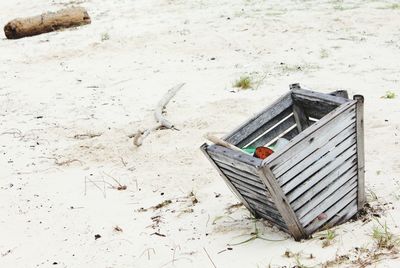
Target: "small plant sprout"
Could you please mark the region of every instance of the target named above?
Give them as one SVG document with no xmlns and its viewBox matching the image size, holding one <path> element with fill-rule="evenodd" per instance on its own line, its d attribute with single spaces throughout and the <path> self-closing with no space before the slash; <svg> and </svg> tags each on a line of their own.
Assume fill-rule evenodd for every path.
<svg viewBox="0 0 400 268">
<path fill-rule="evenodd" d="M 376 246 L 381 249 L 386 249 L 390 250 L 399 245 L 400 241 L 398 237 L 393 234 L 389 229 L 386 223 L 382 224 L 377 219 L 378 225 L 374 226 L 372 230 L 372 237 L 375 241 L 376 242 Z"/>
<path fill-rule="evenodd" d="M 241 245 L 252 241 L 258 239 L 275 242 L 287 240 L 285 239 L 279 240 L 271 239 L 263 237 L 260 231 L 257 226 L 257 222 L 255 219 L 254 224 L 254 231 L 249 234 L 250 237 L 247 239 L 238 243 L 228 244 L 228 246 L 232 246 Z M 244 234 L 244 236 L 248 236 L 248 234 Z M 241 236 L 243 236 L 242 234 Z"/>
<path fill-rule="evenodd" d="M 110 39 L 110 35 L 106 32 L 104 33 L 102 33 L 101 36 L 101 40 L 102 42 L 106 41 Z"/>
<path fill-rule="evenodd" d="M 389 99 L 393 99 L 397 96 L 396 95 L 394 91 L 387 91 L 385 95 L 383 96 L 382 97 L 382 98 Z"/>
<path fill-rule="evenodd" d="M 336 238 L 336 234 L 334 230 L 327 230 L 325 234 L 324 234 L 322 246 L 324 248 L 330 246 L 335 238 Z"/>
<path fill-rule="evenodd" d="M 320 57 L 321 59 L 328 58 L 329 57 L 329 53 L 328 50 L 324 49 L 321 49 L 320 53 Z"/>
<path fill-rule="evenodd" d="M 295 253 L 289 250 L 286 250 L 284 254 L 284 257 L 290 258 L 294 258 L 295 264 L 296 265 L 290 267 L 303 268 L 311 268 L 311 266 L 307 266 L 305 265 L 301 262 L 301 258 L 303 258 L 305 257 L 309 259 L 313 259 L 315 257 L 311 254 L 304 256 L 306 254 L 302 254 L 302 252 L 299 252 Z"/>
<path fill-rule="evenodd" d="M 253 88 L 253 83 L 252 79 L 248 76 L 242 76 L 237 80 L 236 80 L 233 86 L 240 89 L 244 89 L 242 90 Z"/>
<path fill-rule="evenodd" d="M 389 9 L 396 10 L 400 9 L 400 4 L 398 3 L 394 3 L 390 5 L 382 8 L 383 9 Z"/>
</svg>

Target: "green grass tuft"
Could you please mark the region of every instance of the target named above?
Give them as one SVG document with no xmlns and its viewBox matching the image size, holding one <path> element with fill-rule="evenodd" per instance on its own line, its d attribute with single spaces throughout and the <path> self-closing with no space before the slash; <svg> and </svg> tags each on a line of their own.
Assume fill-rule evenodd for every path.
<svg viewBox="0 0 400 268">
<path fill-rule="evenodd" d="M 400 240 L 390 231 L 386 223 L 382 224 L 378 221 L 378 225 L 374 226 L 372 230 L 372 237 L 375 241 L 376 244 L 378 248 L 382 249 L 386 249 L 390 250 L 399 245 Z"/>
<path fill-rule="evenodd" d="M 394 91 L 387 91 L 385 95 L 381 97 L 387 99 L 392 99 L 396 98 L 396 95 Z"/>
<path fill-rule="evenodd" d="M 241 79 L 236 80 L 233 86 L 237 88 L 244 89 L 244 90 L 247 89 L 253 88 L 253 83 L 252 79 L 248 76 L 243 76 L 239 78 Z"/>
</svg>

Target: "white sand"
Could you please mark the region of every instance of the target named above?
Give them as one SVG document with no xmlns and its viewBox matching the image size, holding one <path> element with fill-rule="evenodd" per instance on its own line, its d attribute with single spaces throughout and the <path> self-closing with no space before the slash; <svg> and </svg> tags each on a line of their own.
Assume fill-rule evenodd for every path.
<svg viewBox="0 0 400 268">
<path fill-rule="evenodd" d="M 203 155 L 198 148 L 204 142 L 202 135 L 209 131 L 228 131 L 287 91 L 290 83 L 299 82 L 306 87 L 325 92 L 340 89 L 365 96 L 366 156 L 366 185 L 378 198 L 377 206 L 391 201 L 381 221 L 386 222 L 393 233 L 398 234 L 400 186 L 396 183 L 400 178 L 400 79 L 400 9 L 386 8 L 396 1 L 260 1 L 162 0 L 56 1 L 1 0 L 0 5 L 0 26 L 16 17 L 34 15 L 76 4 L 84 6 L 92 17 L 92 25 L 18 40 L 0 39 L 0 267 L 213 267 L 205 249 L 217 267 L 271 267 L 296 265 L 296 259 L 283 256 L 286 250 L 299 254 L 298 262 L 317 266 L 337 255 L 349 253 L 354 258 L 354 247 L 375 248 L 370 236 L 377 221 L 348 223 L 336 228 L 337 237 L 331 246 L 323 248 L 319 239 L 296 242 L 287 235 L 259 222 L 258 227 L 264 237 L 285 241 L 273 242 L 258 239 L 220 253 L 228 244 L 243 241 L 254 229 L 254 222 L 243 207 L 228 215 L 226 208 L 238 201 Z M 138 129 L 154 125 L 153 111 L 157 102 L 169 88 L 181 82 L 187 83 L 168 106 L 166 115 L 181 131 L 162 130 L 151 134 L 140 148 L 135 148 L 127 136 Z M 247 72 L 257 79 L 266 76 L 257 90 L 230 92 L 234 80 Z M 382 256 L 374 267 L 398 267 L 398 260 Z M 169 199 L 173 203 L 161 209 L 138 212 L 140 208 L 148 208 Z M 105 182 L 117 185 L 106 173 L 127 186 L 126 192 L 113 189 Z M 77 140 L 74 134 L 101 133 L 99 137 Z M 379 98 L 388 90 L 396 91 L 398 98 L 390 100 Z M 193 206 L 188 195 L 192 190 L 200 202 Z M 68 160 L 76 160 L 67 165 L 56 164 Z M 110 40 L 100 41 L 107 32 Z M 115 226 L 122 228 L 122 232 L 113 231 Z M 156 232 L 166 236 L 151 235 Z"/>
</svg>

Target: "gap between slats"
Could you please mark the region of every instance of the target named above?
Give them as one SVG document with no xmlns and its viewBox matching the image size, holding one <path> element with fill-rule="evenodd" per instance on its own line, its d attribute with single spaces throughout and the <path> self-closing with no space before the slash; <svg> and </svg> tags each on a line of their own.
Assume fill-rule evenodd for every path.
<svg viewBox="0 0 400 268">
<path fill-rule="evenodd" d="M 246 143 L 238 143 L 239 147 L 244 145 L 244 147 L 251 146 L 257 147 L 260 146 L 264 146 L 271 142 L 280 136 L 283 136 L 291 130 L 296 127 L 296 124 L 295 119 L 293 113 L 290 114 L 290 115 L 286 117 L 281 121 L 277 124 L 272 127 L 254 139 L 253 140 L 249 140 L 248 139 Z"/>
<path fill-rule="evenodd" d="M 262 125 L 247 137 L 237 144 L 238 147 L 246 147 L 254 143 L 262 137 L 267 134 L 273 132 L 273 130 L 278 128 L 281 125 L 290 124 L 290 121 L 294 122 L 293 114 L 292 111 L 291 107 L 289 107 L 278 115 L 269 121 L 265 123 Z"/>
</svg>

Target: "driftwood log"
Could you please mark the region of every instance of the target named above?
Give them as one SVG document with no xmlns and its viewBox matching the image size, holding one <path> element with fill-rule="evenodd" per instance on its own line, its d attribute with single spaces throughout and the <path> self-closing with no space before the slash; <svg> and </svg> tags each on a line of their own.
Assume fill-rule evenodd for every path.
<svg viewBox="0 0 400 268">
<path fill-rule="evenodd" d="M 32 17 L 24 18 L 18 18 L 13 20 L 9 22 L 4 26 L 4 30 L 5 34 L 8 39 L 15 39 L 37 35 L 65 28 L 79 26 L 92 23 L 87 11 L 81 7 L 74 7 L 60 10 L 56 12 L 52 12 L 44 13 L 40 15 Z"/>
</svg>

